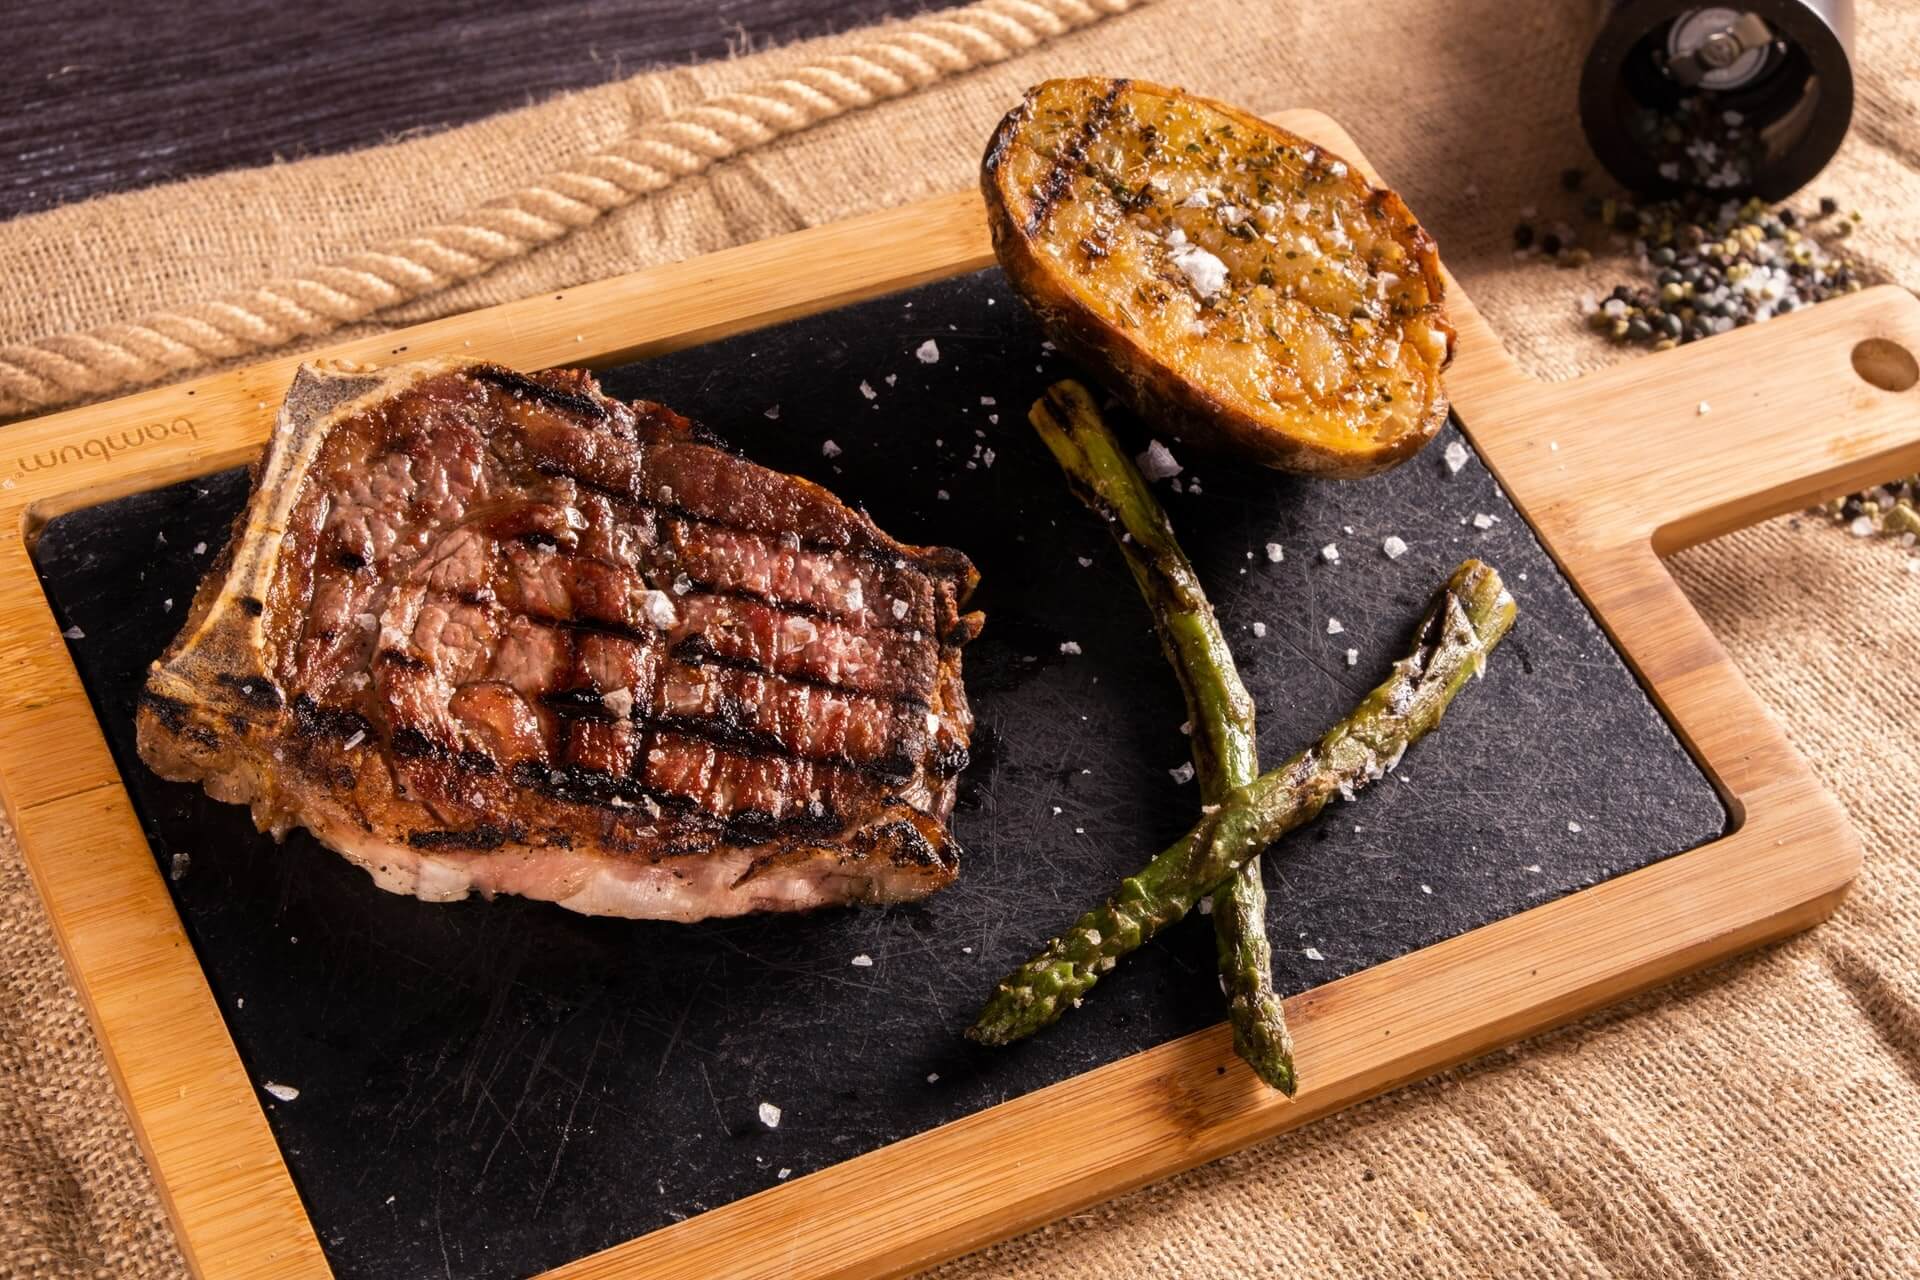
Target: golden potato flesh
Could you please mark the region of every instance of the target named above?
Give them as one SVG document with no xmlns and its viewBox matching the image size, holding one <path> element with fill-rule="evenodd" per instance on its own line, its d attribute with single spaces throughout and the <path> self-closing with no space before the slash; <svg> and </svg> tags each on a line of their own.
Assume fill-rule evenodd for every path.
<svg viewBox="0 0 1920 1280">
<path fill-rule="evenodd" d="M 1397 196 L 1371 184 L 1326 150 L 1245 113 L 1174 90 L 1128 80 L 1074 79 L 1042 83 L 999 125 L 982 166 L 996 255 L 1057 342 L 1090 366 L 1155 430 L 1289 470 L 1351 476 L 1379 471 L 1412 455 L 1438 430 L 1447 412 L 1440 380 L 1454 337 L 1442 307 L 1442 280 L 1432 243 Z"/>
</svg>

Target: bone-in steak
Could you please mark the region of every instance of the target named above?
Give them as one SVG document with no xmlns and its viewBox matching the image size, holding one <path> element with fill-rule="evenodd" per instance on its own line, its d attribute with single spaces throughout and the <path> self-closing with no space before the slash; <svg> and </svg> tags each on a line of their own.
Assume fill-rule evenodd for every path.
<svg viewBox="0 0 1920 1280">
<path fill-rule="evenodd" d="M 946 826 L 973 725 L 961 681 L 961 651 L 982 620 L 962 611 L 978 575 L 958 551 L 903 546 L 816 484 L 749 463 L 661 405 L 611 401 L 584 371 L 521 374 L 489 364 L 428 363 L 380 371 L 302 368 L 289 395 L 228 548 L 200 588 L 182 633 L 150 673 L 138 715 L 139 753 L 155 772 L 252 808 L 256 824 L 278 836 L 297 824 L 369 871 L 381 888 L 434 900 L 516 892 L 585 912 L 673 920 L 920 897 L 952 881 L 958 860 Z"/>
</svg>

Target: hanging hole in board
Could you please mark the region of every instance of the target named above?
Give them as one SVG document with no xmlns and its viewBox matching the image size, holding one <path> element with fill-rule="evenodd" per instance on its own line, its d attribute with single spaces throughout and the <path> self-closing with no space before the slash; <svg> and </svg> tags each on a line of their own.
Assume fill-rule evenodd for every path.
<svg viewBox="0 0 1920 1280">
<path fill-rule="evenodd" d="M 1872 338 L 1861 341 L 1853 349 L 1851 357 L 1854 369 L 1863 380 L 1880 389 L 1891 392 L 1904 392 L 1920 381 L 1920 363 L 1906 347 L 1885 338 Z"/>
</svg>

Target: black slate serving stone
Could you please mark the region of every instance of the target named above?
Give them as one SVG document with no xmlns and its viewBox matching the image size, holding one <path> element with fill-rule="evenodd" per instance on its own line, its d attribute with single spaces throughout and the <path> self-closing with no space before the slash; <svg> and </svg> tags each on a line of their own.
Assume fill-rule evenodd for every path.
<svg viewBox="0 0 1920 1280">
<path fill-rule="evenodd" d="M 1120 558 L 1025 423 L 1024 408 L 1063 367 L 995 272 L 984 272 L 604 374 L 609 393 L 657 399 L 696 415 L 764 463 L 818 478 L 907 541 L 956 545 L 977 561 L 987 628 L 965 657 L 980 729 L 955 826 L 967 850 L 960 882 L 922 905 L 680 925 L 589 919 L 521 900 L 432 905 L 391 896 L 301 833 L 279 846 L 254 832 L 244 812 L 148 774 L 132 750 L 131 703 L 245 495 L 236 471 L 71 513 L 46 528 L 36 560 L 161 865 L 331 1262 L 342 1277 L 509 1276 L 535 1272 L 1198 1029 L 1222 1016 L 1208 926 L 1190 919 L 1126 962 L 1056 1029 L 1011 1050 L 977 1050 L 959 1035 L 994 980 L 1195 817 L 1196 789 L 1172 774 L 1188 757 L 1181 702 Z M 1522 607 L 1518 627 L 1433 739 L 1409 752 L 1397 773 L 1276 848 L 1266 860 L 1277 978 L 1288 993 L 1329 981 L 1701 844 L 1727 827 L 1721 802 L 1477 458 L 1452 475 L 1442 458 L 1452 429 L 1407 467 L 1364 482 L 1309 482 L 1195 456 L 1161 492 L 1221 614 L 1260 710 L 1263 757 L 1271 765 L 1316 735 L 1387 671 L 1436 585 L 1468 554 L 1500 567 Z M 1389 534 L 1409 544 L 1397 561 L 1382 553 Z M 265 1092 L 268 1081 L 300 1090 L 289 1102 Z"/>
</svg>

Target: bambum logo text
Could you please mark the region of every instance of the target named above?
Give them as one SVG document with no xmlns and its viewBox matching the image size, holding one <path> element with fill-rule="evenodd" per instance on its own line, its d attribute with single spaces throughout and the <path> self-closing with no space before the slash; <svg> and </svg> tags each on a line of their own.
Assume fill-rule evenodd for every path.
<svg viewBox="0 0 1920 1280">
<path fill-rule="evenodd" d="M 129 427 L 38 451 L 18 459 L 18 474 L 23 475 L 46 471 L 89 458 L 104 461 L 125 452 L 172 438 L 198 439 L 196 426 L 189 418 L 177 417 L 169 421 L 149 423 L 140 427 Z"/>
</svg>

